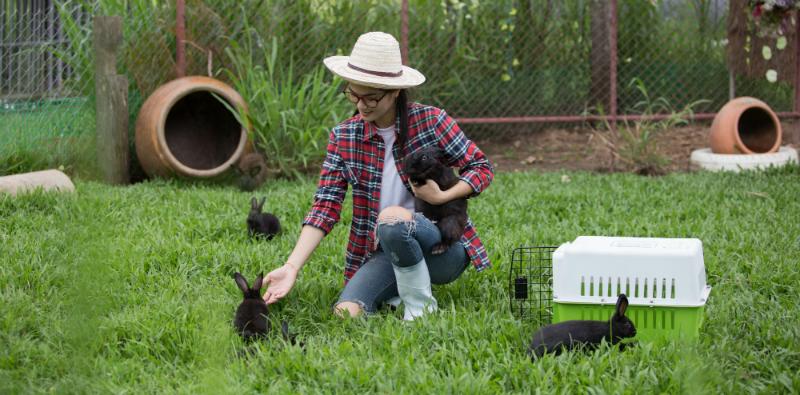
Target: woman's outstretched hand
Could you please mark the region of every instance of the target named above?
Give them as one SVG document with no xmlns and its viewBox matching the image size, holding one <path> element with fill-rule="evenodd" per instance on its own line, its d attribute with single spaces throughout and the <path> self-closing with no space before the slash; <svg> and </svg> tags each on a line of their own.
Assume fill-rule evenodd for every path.
<svg viewBox="0 0 800 395">
<path fill-rule="evenodd" d="M 278 301 L 289 293 L 293 287 L 297 278 L 298 270 L 288 262 L 282 266 L 268 273 L 263 282 L 262 287 L 267 285 L 267 289 L 263 297 L 264 301 L 269 305 Z"/>
<path fill-rule="evenodd" d="M 417 186 L 410 182 L 411 189 L 415 196 L 416 197 L 432 205 L 440 205 L 446 203 L 448 200 L 446 194 L 441 190 L 439 185 L 435 181 L 428 179 L 425 184 Z"/>
</svg>

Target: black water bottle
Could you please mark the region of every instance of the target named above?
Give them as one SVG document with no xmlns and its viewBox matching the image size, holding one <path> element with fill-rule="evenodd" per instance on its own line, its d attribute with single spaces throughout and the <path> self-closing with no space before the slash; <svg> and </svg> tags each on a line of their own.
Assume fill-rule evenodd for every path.
<svg viewBox="0 0 800 395">
<path fill-rule="evenodd" d="M 527 277 L 516 277 L 514 284 L 514 291 L 515 299 L 519 300 L 522 299 L 527 299 L 527 293 L 528 295 L 527 288 Z"/>
</svg>

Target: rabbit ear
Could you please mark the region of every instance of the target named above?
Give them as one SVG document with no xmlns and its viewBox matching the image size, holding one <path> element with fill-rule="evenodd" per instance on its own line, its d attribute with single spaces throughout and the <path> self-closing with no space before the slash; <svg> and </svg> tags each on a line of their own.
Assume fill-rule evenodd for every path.
<svg viewBox="0 0 800 395">
<path fill-rule="evenodd" d="M 237 284 L 241 291 L 244 293 L 248 292 L 249 288 L 247 281 L 238 271 L 234 275 L 236 284 Z"/>
<path fill-rule="evenodd" d="M 266 200 L 266 197 L 263 197 L 259 205 L 258 206 L 259 209 L 262 209 L 264 204 Z"/>
<path fill-rule="evenodd" d="M 257 199 L 256 197 L 252 197 L 251 200 L 251 208 L 256 209 L 254 208 L 258 208 L 258 204 Z"/>
<path fill-rule="evenodd" d="M 258 291 L 260 291 L 263 281 L 263 272 L 257 276 L 252 286 L 252 289 Z"/>
<path fill-rule="evenodd" d="M 627 308 L 628 306 L 628 302 L 627 298 L 625 294 L 620 294 L 618 298 L 618 300 L 616 304 L 616 314 L 619 316 L 624 316 Z"/>
</svg>

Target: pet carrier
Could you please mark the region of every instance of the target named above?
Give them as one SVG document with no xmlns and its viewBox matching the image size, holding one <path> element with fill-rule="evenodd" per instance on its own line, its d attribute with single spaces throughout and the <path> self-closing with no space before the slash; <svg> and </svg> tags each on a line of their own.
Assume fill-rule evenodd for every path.
<svg viewBox="0 0 800 395">
<path fill-rule="evenodd" d="M 563 244 L 552 253 L 553 273 L 553 323 L 571 320 L 608 320 L 613 311 L 619 293 L 625 293 L 630 303 L 626 314 L 635 324 L 637 331 L 636 339 L 649 340 L 660 338 L 697 338 L 704 314 L 704 308 L 711 289 L 706 283 L 706 278 L 701 240 L 695 239 L 680 239 L 582 236 L 570 243 Z"/>
</svg>

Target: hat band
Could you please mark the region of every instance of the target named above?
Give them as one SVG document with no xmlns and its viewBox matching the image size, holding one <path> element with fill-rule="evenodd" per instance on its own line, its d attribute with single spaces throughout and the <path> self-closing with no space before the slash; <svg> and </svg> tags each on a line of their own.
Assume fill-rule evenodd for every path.
<svg viewBox="0 0 800 395">
<path fill-rule="evenodd" d="M 350 68 L 360 72 L 366 73 L 372 75 L 383 77 L 400 77 L 403 73 L 402 69 L 398 72 L 383 72 L 370 70 L 362 68 L 355 66 L 348 62 L 347 65 Z"/>
</svg>

